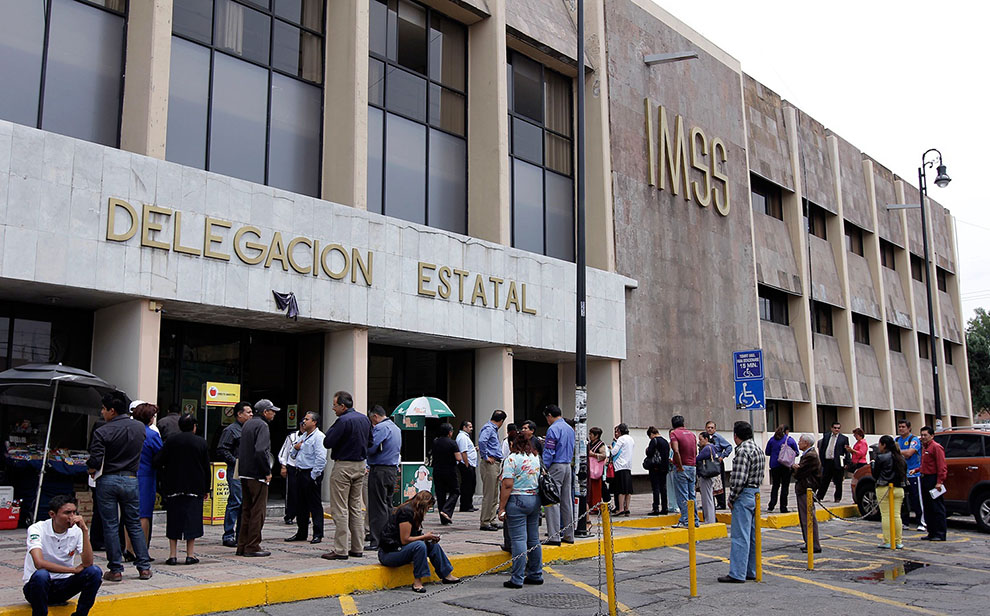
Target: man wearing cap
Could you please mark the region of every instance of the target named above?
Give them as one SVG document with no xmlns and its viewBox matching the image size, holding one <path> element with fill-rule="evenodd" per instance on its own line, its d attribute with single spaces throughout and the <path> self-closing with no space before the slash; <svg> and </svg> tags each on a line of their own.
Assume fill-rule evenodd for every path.
<svg viewBox="0 0 990 616">
<path fill-rule="evenodd" d="M 267 399 L 261 399 L 254 406 L 254 416 L 243 425 L 237 461 L 237 475 L 241 482 L 242 494 L 241 521 L 235 554 L 248 557 L 270 557 L 270 552 L 261 550 L 262 530 L 264 524 L 272 465 L 270 433 L 268 424 L 280 409 Z"/>
</svg>

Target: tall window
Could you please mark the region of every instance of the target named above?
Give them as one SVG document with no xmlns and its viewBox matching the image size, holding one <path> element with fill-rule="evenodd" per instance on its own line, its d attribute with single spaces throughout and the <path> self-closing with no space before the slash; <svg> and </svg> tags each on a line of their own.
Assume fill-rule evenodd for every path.
<svg viewBox="0 0 990 616">
<path fill-rule="evenodd" d="M 817 408 L 817 415 L 819 427 L 819 431 L 824 432 L 829 432 L 832 425 L 838 421 L 838 410 L 836 406 L 818 405 Z"/>
<path fill-rule="evenodd" d="M 863 233 L 860 228 L 848 222 L 845 222 L 845 233 L 847 246 L 847 250 L 852 253 L 856 254 L 864 257 Z"/>
<path fill-rule="evenodd" d="M 859 427 L 867 434 L 876 434 L 875 409 L 860 407 L 860 422 Z"/>
<path fill-rule="evenodd" d="M 947 271 L 941 268 L 936 267 L 936 272 L 937 286 L 938 290 L 943 292 L 947 292 Z"/>
<path fill-rule="evenodd" d="M 773 400 L 766 400 L 766 424 L 768 432 L 774 431 L 778 426 L 785 425 L 790 426 L 792 431 L 794 430 L 793 415 L 793 403 L 789 401 Z"/>
<path fill-rule="evenodd" d="M 923 359 L 930 360 L 931 357 L 930 352 L 930 344 L 929 335 L 919 332 L 917 334 L 919 349 L 919 356 Z"/>
<path fill-rule="evenodd" d="M 751 198 L 754 211 L 760 212 L 778 219 L 783 220 L 781 197 L 781 191 L 779 187 L 755 175 L 751 175 Z"/>
<path fill-rule="evenodd" d="M 831 306 L 817 302 L 813 304 L 812 316 L 814 333 L 833 336 L 832 311 Z"/>
<path fill-rule="evenodd" d="M 879 240 L 881 261 L 882 266 L 895 271 L 895 248 L 894 244 L 882 239 Z"/>
<path fill-rule="evenodd" d="M 464 26 L 422 5 L 406 0 L 370 0 L 369 113 L 368 142 L 368 210 L 462 234 L 467 231 L 466 60 L 466 30 Z"/>
<path fill-rule="evenodd" d="M 891 351 L 900 353 L 902 352 L 901 329 L 899 326 L 887 323 L 888 335 L 888 347 Z"/>
<path fill-rule="evenodd" d="M 925 264 L 924 259 L 912 254 L 910 256 L 910 260 L 912 279 L 924 282 L 925 278 Z"/>
<path fill-rule="evenodd" d="M 944 359 L 946 364 L 951 365 L 953 364 L 952 344 L 947 340 L 943 340 Z"/>
<path fill-rule="evenodd" d="M 786 294 L 763 285 L 758 285 L 758 291 L 760 314 L 760 319 L 763 320 L 785 325 L 789 325 L 788 312 L 788 299 Z"/>
<path fill-rule="evenodd" d="M 863 315 L 852 313 L 852 319 L 854 330 L 854 341 L 857 343 L 869 345 L 870 343 L 870 319 Z"/>
<path fill-rule="evenodd" d="M 316 197 L 319 193 L 321 157 L 324 26 L 324 0 L 174 0 L 166 158 L 171 161 Z"/>
<path fill-rule="evenodd" d="M 571 79 L 549 69 L 521 54 L 510 51 L 508 73 L 509 125 L 512 183 L 512 245 L 517 248 L 566 260 L 574 260 L 575 243 L 572 128 Z"/>
<path fill-rule="evenodd" d="M 805 205 L 805 217 L 807 230 L 810 234 L 827 241 L 826 223 L 828 214 L 824 209 L 809 202 Z"/>
<path fill-rule="evenodd" d="M 121 102 L 126 0 L 38 0 L 32 1 L 4 0 L 0 5 L 0 117 L 10 121 L 114 147 L 118 146 Z"/>
</svg>

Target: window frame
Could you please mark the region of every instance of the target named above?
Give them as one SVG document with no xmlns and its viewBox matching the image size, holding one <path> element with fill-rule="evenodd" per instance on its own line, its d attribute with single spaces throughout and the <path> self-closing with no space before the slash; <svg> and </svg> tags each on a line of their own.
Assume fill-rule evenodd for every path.
<svg viewBox="0 0 990 616">
<path fill-rule="evenodd" d="M 859 256 L 865 257 L 863 230 L 848 221 L 844 221 L 844 232 L 846 244 L 846 249 L 850 252 Z"/>
<path fill-rule="evenodd" d="M 852 313 L 852 318 L 854 337 L 854 342 L 861 344 L 870 345 L 871 336 L 870 335 L 870 319 L 864 315 L 856 313 Z"/>
<path fill-rule="evenodd" d="M 820 207 L 809 201 L 805 204 L 805 210 L 804 214 L 806 223 L 805 225 L 807 233 L 828 242 L 827 222 L 828 214 L 825 209 Z"/>
<path fill-rule="evenodd" d="M 822 335 L 834 337 L 833 317 L 832 312 L 832 306 L 819 302 L 815 302 L 812 311 L 812 318 L 813 332 Z"/>
<path fill-rule="evenodd" d="M 919 349 L 919 358 L 931 361 L 931 343 L 929 339 L 929 334 L 919 331 L 917 334 Z"/>
<path fill-rule="evenodd" d="M 943 347 L 944 363 L 947 365 L 954 365 L 953 358 L 952 343 L 946 339 L 942 339 Z"/>
<path fill-rule="evenodd" d="M 911 275 L 912 279 L 921 282 L 925 282 L 926 276 L 926 267 L 924 258 L 911 253 L 910 258 Z"/>
<path fill-rule="evenodd" d="M 786 293 L 761 284 L 758 287 L 758 300 L 760 304 L 760 320 L 774 323 L 782 325 L 789 326 L 789 301 Z"/>
<path fill-rule="evenodd" d="M 880 246 L 881 265 L 889 269 L 896 271 L 896 246 L 892 243 L 880 238 L 879 242 Z"/>
<path fill-rule="evenodd" d="M 936 277 L 937 287 L 938 291 L 947 292 L 947 280 L 948 272 L 940 267 L 936 267 Z"/>
<path fill-rule="evenodd" d="M 755 208 L 755 204 L 753 201 L 753 195 L 759 195 L 764 201 L 764 208 L 757 210 L 766 215 L 783 221 L 782 196 L 782 192 L 780 187 L 773 183 L 752 173 L 750 177 L 751 201 L 751 206 Z"/>
<path fill-rule="evenodd" d="M 903 353 L 902 349 L 901 328 L 895 324 L 887 323 L 888 343 L 888 349 L 892 352 Z"/>
</svg>

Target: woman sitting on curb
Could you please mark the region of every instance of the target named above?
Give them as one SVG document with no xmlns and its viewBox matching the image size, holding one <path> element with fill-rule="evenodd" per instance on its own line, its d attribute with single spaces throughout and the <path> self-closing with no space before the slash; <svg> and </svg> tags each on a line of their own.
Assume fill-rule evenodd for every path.
<svg viewBox="0 0 990 616">
<path fill-rule="evenodd" d="M 434 497 L 430 491 L 421 491 L 394 509 L 382 531 L 378 554 L 379 562 L 386 567 L 397 567 L 413 562 L 414 581 L 412 591 L 425 594 L 424 582 L 430 578 L 429 561 L 433 564 L 434 568 L 444 584 L 454 584 L 461 581 L 452 575 L 453 567 L 443 550 L 439 545 L 440 536 L 433 533 L 423 533 L 422 522 L 427 512 L 434 503 Z"/>
</svg>

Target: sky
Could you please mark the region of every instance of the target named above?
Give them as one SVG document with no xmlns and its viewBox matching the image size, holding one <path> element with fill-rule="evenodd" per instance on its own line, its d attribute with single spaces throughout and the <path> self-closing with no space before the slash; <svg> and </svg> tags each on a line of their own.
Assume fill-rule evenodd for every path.
<svg viewBox="0 0 990 616">
<path fill-rule="evenodd" d="M 990 19 L 990 3 L 966 0 L 947 0 L 937 3 L 908 0 L 833 0 L 829 2 L 803 2 L 792 0 L 655 0 L 659 5 L 741 62 L 743 70 L 916 187 L 922 153 L 933 147 L 940 150 L 952 182 L 945 188 L 935 187 L 933 170 L 928 172 L 929 196 L 949 209 L 956 219 L 959 258 L 957 263 L 964 320 L 971 319 L 977 306 L 990 312 L 990 199 L 979 178 L 989 176 L 990 114 L 985 103 L 990 97 L 990 80 L 986 78 L 990 49 L 986 27 Z"/>
</svg>

